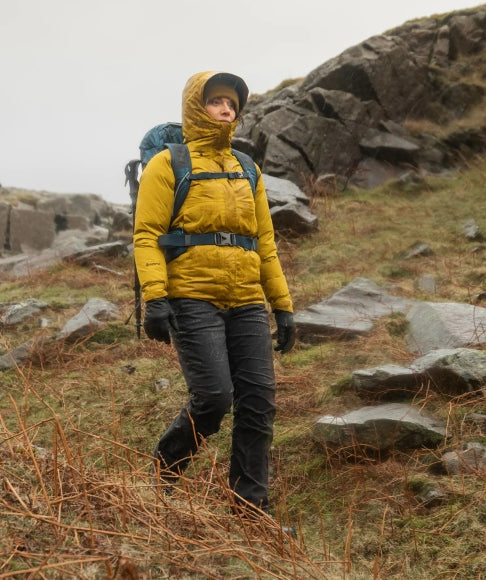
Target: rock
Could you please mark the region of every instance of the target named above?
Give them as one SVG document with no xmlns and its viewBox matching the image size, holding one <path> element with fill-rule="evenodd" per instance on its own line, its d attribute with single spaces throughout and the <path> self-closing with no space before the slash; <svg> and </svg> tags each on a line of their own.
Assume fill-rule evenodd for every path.
<svg viewBox="0 0 486 580">
<path fill-rule="evenodd" d="M 263 173 L 263 177 L 274 226 L 276 230 L 286 235 L 291 235 L 306 234 L 310 233 L 318 228 L 318 222 L 317 217 L 312 214 L 309 209 L 309 198 L 293 183 L 287 179 L 277 178 Z"/>
<path fill-rule="evenodd" d="M 276 206 L 271 209 L 271 213 L 272 219 L 275 229 L 283 235 L 294 236 L 311 233 L 317 229 L 318 225 L 317 217 L 310 212 L 307 206 L 300 204 L 293 204 L 289 203 L 282 206 Z"/>
<path fill-rule="evenodd" d="M 423 274 L 417 281 L 417 287 L 421 292 L 432 293 L 437 293 L 437 283 L 436 279 L 433 275 L 429 274 Z"/>
<path fill-rule="evenodd" d="M 104 320 L 109 319 L 116 319 L 118 310 L 117 306 L 110 302 L 99 298 L 92 298 L 84 305 L 80 312 L 68 321 L 57 335 L 55 340 L 64 340 L 72 342 L 89 335 L 105 325 Z"/>
<path fill-rule="evenodd" d="M 154 385 L 155 392 L 159 392 L 166 389 L 170 387 L 170 380 L 166 378 L 160 378 L 155 380 Z"/>
<path fill-rule="evenodd" d="M 465 422 L 471 424 L 475 425 L 483 430 L 486 426 L 486 416 L 485 414 L 477 413 L 471 412 L 473 413 L 467 413 L 464 417 Z"/>
<path fill-rule="evenodd" d="M 422 357 L 417 359 L 408 367 L 390 364 L 366 369 L 357 370 L 352 373 L 351 383 L 357 394 L 368 399 L 377 400 L 385 399 L 389 400 L 416 394 L 422 389 L 427 390 L 431 389 L 442 394 L 457 396 L 467 393 L 475 393 L 482 394 L 486 385 L 486 352 L 472 349 L 461 348 L 457 349 L 444 349 L 434 350 Z"/>
<path fill-rule="evenodd" d="M 0 326 L 12 326 L 18 324 L 24 320 L 33 316 L 39 313 L 49 305 L 32 298 L 25 300 L 27 301 L 7 305 L 3 308 L 4 305 L 0 304 Z"/>
<path fill-rule="evenodd" d="M 121 369 L 122 371 L 128 374 L 132 374 L 136 371 L 136 367 L 133 365 L 129 363 L 126 364 L 121 367 Z"/>
<path fill-rule="evenodd" d="M 270 208 L 277 206 L 283 206 L 289 204 L 302 204 L 308 206 L 310 201 L 309 199 L 299 187 L 289 180 L 275 177 L 267 174 L 262 174 L 265 187 Z"/>
<path fill-rule="evenodd" d="M 7 240 L 8 231 L 11 205 L 4 202 L 0 202 L 0 255 L 4 248 L 4 245 Z M 6 248 L 10 250 L 10 247 Z M 9 247 L 9 240 L 8 245 Z"/>
<path fill-rule="evenodd" d="M 329 298 L 300 312 L 296 313 L 295 320 L 300 339 L 315 343 L 328 337 L 345 339 L 370 333 L 377 318 L 397 312 L 405 313 L 412 307 L 413 301 L 390 295 L 373 282 L 364 278 L 356 278 L 346 287 L 338 291 Z"/>
<path fill-rule="evenodd" d="M 407 486 L 410 492 L 412 492 L 418 503 L 425 507 L 430 508 L 443 504 L 447 498 L 447 494 L 442 491 L 434 481 L 423 481 L 415 479 L 409 482 Z"/>
<path fill-rule="evenodd" d="M 409 172 L 409 166 L 393 165 L 387 162 L 371 158 L 364 155 L 358 163 L 352 176 L 350 177 L 349 184 L 364 189 L 371 189 L 377 187 L 382 184 L 389 181 L 398 179 Z"/>
<path fill-rule="evenodd" d="M 461 118 L 470 111 L 473 107 L 481 102 L 485 92 L 482 86 L 475 84 L 460 82 L 456 82 L 445 87 L 440 97 L 440 101 L 445 107 L 451 111 L 454 117 Z"/>
<path fill-rule="evenodd" d="M 419 384 L 416 374 L 411 368 L 390 364 L 380 366 L 368 369 L 357 370 L 352 373 L 351 383 L 353 387 L 360 396 L 383 399 L 383 398 L 390 399 L 412 394 L 417 392 Z"/>
<path fill-rule="evenodd" d="M 404 258 L 406 260 L 417 257 L 425 256 L 429 256 L 433 254 L 433 253 L 428 244 L 421 242 L 416 242 L 410 249 L 410 250 L 405 253 Z"/>
<path fill-rule="evenodd" d="M 375 159 L 380 159 L 394 163 L 401 162 L 412 162 L 414 158 L 414 154 L 420 149 L 418 145 L 400 136 L 395 135 L 375 129 L 369 129 L 360 141 L 359 144 L 361 148 L 366 154 Z"/>
<path fill-rule="evenodd" d="M 88 231 L 90 227 L 89 219 L 85 216 L 79 215 L 67 215 L 63 221 L 64 229 L 73 230 Z"/>
<path fill-rule="evenodd" d="M 417 375 L 422 377 L 422 382 L 429 380 L 433 389 L 443 394 L 460 395 L 473 392 L 484 394 L 486 386 L 486 351 L 463 348 L 455 349 L 437 349 L 414 361 L 410 368 Z"/>
<path fill-rule="evenodd" d="M 12 208 L 10 212 L 9 227 L 9 246 L 12 251 L 17 252 L 23 252 L 29 249 L 38 250 L 48 248 L 52 245 L 56 235 L 54 218 L 54 214 L 50 212 L 44 212 L 33 209 L 26 209 Z"/>
<path fill-rule="evenodd" d="M 419 114 L 419 108 L 423 101 L 431 97 L 430 86 L 425 69 L 410 57 L 409 48 L 401 38 L 391 35 L 380 35 L 368 39 L 362 43 L 348 49 L 338 56 L 313 70 L 303 81 L 302 88 L 308 90 L 318 86 L 322 88 L 349 92 L 362 100 L 378 101 L 390 119 L 403 119 L 412 112 Z"/>
<path fill-rule="evenodd" d="M 58 251 L 59 255 L 63 258 L 68 258 L 91 247 L 109 243 L 109 233 L 108 229 L 98 226 L 94 226 L 87 231 L 73 229 L 67 230 L 59 233 L 53 243 L 52 248 Z"/>
<path fill-rule="evenodd" d="M 478 306 L 459 303 L 445 303 L 417 302 L 410 310 L 407 315 L 409 325 L 407 335 L 408 347 L 410 351 L 425 354 L 435 349 L 480 346 L 486 343 L 486 309 Z"/>
<path fill-rule="evenodd" d="M 112 228 L 114 232 L 127 231 L 132 232 L 133 226 L 133 221 L 132 216 L 129 212 L 125 211 L 117 210 L 114 214 L 112 220 Z"/>
<path fill-rule="evenodd" d="M 54 249 L 48 248 L 39 253 L 32 253 L 22 254 L 19 259 L 14 261 L 10 270 L 11 274 L 18 277 L 26 276 L 37 270 L 46 269 L 55 264 L 59 263 L 61 259 L 58 252 Z M 6 264 L 0 261 L 0 268 Z"/>
<path fill-rule="evenodd" d="M 470 55 L 475 54 L 484 47 L 486 40 L 484 32 L 486 28 L 486 16 L 484 10 L 470 13 L 459 13 L 452 16 L 449 23 L 451 44 L 450 49 L 450 58 L 456 59 L 461 55 Z"/>
<path fill-rule="evenodd" d="M 115 257 L 128 255 L 128 250 L 126 244 L 120 241 L 111 242 L 88 247 L 78 252 L 71 254 L 69 258 L 81 264 L 88 264 L 93 258 L 102 256 L 107 257 Z"/>
<path fill-rule="evenodd" d="M 8 352 L 0 357 L 0 371 L 12 369 L 30 359 L 36 353 L 41 352 L 44 347 L 51 342 L 51 339 L 47 337 L 36 337 L 29 340 Z"/>
<path fill-rule="evenodd" d="M 469 219 L 464 223 L 463 228 L 463 232 L 466 239 L 472 241 L 483 241 L 483 237 L 479 229 L 478 225 L 474 219 Z"/>
<path fill-rule="evenodd" d="M 472 474 L 478 471 L 484 472 L 486 469 L 486 447 L 482 444 L 478 442 L 471 442 L 466 444 L 463 449 L 447 452 L 442 455 L 441 461 L 443 468 L 448 475 L 467 474 Z"/>
<path fill-rule="evenodd" d="M 426 416 L 413 407 L 403 404 L 392 403 L 388 404 L 364 407 L 341 416 L 323 416 L 315 424 L 313 430 L 313 438 L 320 443 L 333 448 L 341 448 L 350 452 L 354 449 L 361 449 L 373 452 L 412 449 L 426 447 L 435 447 L 444 441 L 446 432 L 444 422 L 438 419 Z"/>
<path fill-rule="evenodd" d="M 486 292 L 480 292 L 472 297 L 472 302 L 475 303 L 486 301 Z"/>
</svg>

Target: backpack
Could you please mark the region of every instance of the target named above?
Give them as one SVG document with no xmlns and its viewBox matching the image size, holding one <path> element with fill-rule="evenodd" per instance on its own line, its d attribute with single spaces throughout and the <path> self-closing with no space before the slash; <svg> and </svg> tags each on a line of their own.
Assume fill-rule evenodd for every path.
<svg viewBox="0 0 486 580">
<path fill-rule="evenodd" d="M 258 174 L 254 161 L 245 153 L 232 149 L 232 154 L 236 157 L 242 168 L 243 172 L 225 172 L 217 173 L 205 172 L 193 174 L 191 160 L 188 148 L 183 142 L 182 123 L 169 122 L 156 126 L 147 132 L 140 143 L 140 159 L 130 160 L 125 167 L 125 185 L 129 184 L 132 214 L 134 222 L 139 186 L 138 174 L 140 166 L 143 170 L 152 157 L 159 152 L 167 148 L 171 153 L 171 163 L 175 178 L 174 203 L 170 224 L 174 221 L 184 202 L 190 189 L 191 181 L 222 178 L 231 179 L 248 179 L 254 196 L 258 179 Z M 246 250 L 257 250 L 257 240 L 237 234 L 224 232 L 207 233 L 188 235 L 181 229 L 171 230 L 169 225 L 169 232 L 159 237 L 158 242 L 164 253 L 167 262 L 171 261 L 186 251 L 188 246 L 197 245 L 234 245 L 242 247 Z M 135 266 L 135 282 L 134 286 L 137 335 L 140 339 L 141 317 L 141 305 L 140 284 Z M 130 320 L 132 313 L 126 322 Z"/>
</svg>

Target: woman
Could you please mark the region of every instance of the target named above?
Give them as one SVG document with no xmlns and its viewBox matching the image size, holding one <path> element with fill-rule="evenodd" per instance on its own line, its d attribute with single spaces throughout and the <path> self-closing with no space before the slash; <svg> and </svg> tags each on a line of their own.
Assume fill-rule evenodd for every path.
<svg viewBox="0 0 486 580">
<path fill-rule="evenodd" d="M 270 326 L 265 301 L 269 302 L 277 323 L 277 350 L 288 353 L 295 340 L 292 302 L 277 254 L 272 223 L 260 169 L 254 194 L 249 180 L 241 175 L 242 169 L 231 149 L 231 139 L 248 96 L 248 89 L 242 78 L 226 73 L 202 72 L 190 78 L 183 92 L 182 121 L 184 140 L 190 152 L 193 174 L 219 174 L 193 181 L 181 209 L 171 223 L 175 181 L 169 151 L 160 152 L 148 163 L 141 176 L 135 221 L 134 246 L 136 264 L 146 305 L 144 328 L 149 338 L 169 343 L 172 335 L 190 395 L 189 401 L 162 436 L 155 450 L 155 463 L 162 481 L 173 483 L 182 472 L 204 438 L 218 431 L 223 417 L 233 408 L 233 429 L 229 478 L 236 504 L 268 510 L 268 456 L 273 434 L 273 421 L 275 413 L 275 384 Z M 159 237 L 175 229 L 191 234 L 223 233 L 215 237 L 214 245 L 192 245 L 174 259 L 167 262 L 158 243 Z M 246 240 L 241 245 L 234 240 Z"/>
</svg>

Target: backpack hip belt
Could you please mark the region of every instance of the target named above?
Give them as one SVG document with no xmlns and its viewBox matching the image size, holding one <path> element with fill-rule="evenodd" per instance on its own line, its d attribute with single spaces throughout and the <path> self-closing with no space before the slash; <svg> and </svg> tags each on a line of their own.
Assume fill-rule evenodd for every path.
<svg viewBox="0 0 486 580">
<path fill-rule="evenodd" d="M 178 229 L 158 237 L 158 243 L 161 248 L 185 248 L 189 246 L 202 245 L 233 246 L 239 246 L 246 250 L 256 251 L 258 247 L 258 243 L 257 239 L 242 235 L 228 232 L 216 232 L 197 234 L 186 234 L 183 230 Z"/>
</svg>

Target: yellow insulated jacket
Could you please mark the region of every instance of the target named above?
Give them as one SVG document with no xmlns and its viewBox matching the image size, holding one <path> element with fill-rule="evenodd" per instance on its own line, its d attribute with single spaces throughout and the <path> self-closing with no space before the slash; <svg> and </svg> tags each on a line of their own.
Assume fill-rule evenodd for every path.
<svg viewBox="0 0 486 580">
<path fill-rule="evenodd" d="M 151 159 L 142 173 L 136 211 L 134 234 L 134 250 L 136 265 L 145 301 L 167 296 L 171 298 L 189 298 L 207 301 L 223 309 L 264 302 L 266 297 L 272 308 L 292 312 L 292 304 L 287 285 L 277 254 L 273 228 L 261 171 L 254 196 L 248 180 L 219 178 L 192 182 L 188 195 L 173 223 L 170 223 L 173 208 L 175 179 L 172 171 L 170 151 L 164 150 Z M 214 72 L 198 73 L 189 80 L 183 92 L 182 119 L 184 139 L 190 151 L 193 173 L 206 172 L 212 173 L 242 171 L 241 166 L 231 152 L 231 139 L 238 123 L 217 122 L 206 112 L 203 102 L 204 85 Z M 246 250 L 238 246 L 223 246 L 209 245 L 188 247 L 185 253 L 166 264 L 163 253 L 158 244 L 158 237 L 170 229 L 183 228 L 186 233 L 228 232 L 258 239 L 258 251 Z"/>
</svg>

